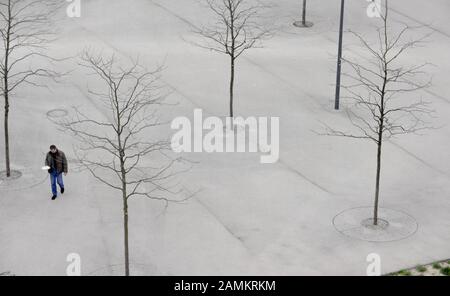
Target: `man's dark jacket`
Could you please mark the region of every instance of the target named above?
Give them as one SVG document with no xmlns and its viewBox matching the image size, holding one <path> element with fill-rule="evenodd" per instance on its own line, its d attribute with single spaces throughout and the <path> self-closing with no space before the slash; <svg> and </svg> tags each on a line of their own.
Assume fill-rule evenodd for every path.
<svg viewBox="0 0 450 296">
<path fill-rule="evenodd" d="M 50 167 L 49 173 L 55 173 L 55 169 L 58 174 L 65 172 L 63 173 L 68 173 L 68 165 L 66 157 L 63 151 L 57 150 L 57 152 L 55 153 L 48 152 L 46 157 L 45 164 L 45 165 Z"/>
</svg>

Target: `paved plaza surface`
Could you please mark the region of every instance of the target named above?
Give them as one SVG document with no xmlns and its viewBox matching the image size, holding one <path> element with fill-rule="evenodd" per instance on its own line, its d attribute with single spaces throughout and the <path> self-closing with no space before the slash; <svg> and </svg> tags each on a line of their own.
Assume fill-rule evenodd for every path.
<svg viewBox="0 0 450 296">
<path fill-rule="evenodd" d="M 261 164 L 257 153 L 186 153 L 185 157 L 192 160 L 192 170 L 177 177 L 190 192 L 197 192 L 192 199 L 182 204 L 173 204 L 164 212 L 164 203 L 136 198 L 130 200 L 130 256 L 133 274 L 158 275 L 366 275 L 368 253 L 380 254 L 383 274 L 450 258 L 450 105 L 449 60 L 450 32 L 448 25 L 450 2 L 443 0 L 391 0 L 391 20 L 422 27 L 420 31 L 433 32 L 425 45 L 410 52 L 405 61 L 413 63 L 430 62 L 433 85 L 422 94 L 436 109 L 433 125 L 438 128 L 416 135 L 394 138 L 384 145 L 380 206 L 388 211 L 405 213 L 413 221 L 405 237 L 377 241 L 346 235 L 333 224 L 339 214 L 351 209 L 369 207 L 373 202 L 377 148 L 369 142 L 318 135 L 323 122 L 343 129 L 350 125 L 344 112 L 333 111 L 339 14 L 339 1 L 324 0 L 308 1 L 308 17 L 315 25 L 311 28 L 298 28 L 291 25 L 300 18 L 300 1 L 286 0 L 259 2 L 272 4 L 265 21 L 276 28 L 274 36 L 265 42 L 263 47 L 249 51 L 237 61 L 236 115 L 280 117 L 280 160 L 273 164 Z M 19 179 L 0 183 L 0 271 L 20 275 L 66 275 L 68 253 L 79 253 L 83 275 L 122 274 L 123 256 L 121 194 L 99 183 L 87 172 L 78 170 L 73 150 L 74 138 L 59 131 L 48 118 L 65 117 L 71 106 L 84 106 L 99 118 L 105 115 L 99 105 L 90 99 L 87 89 L 97 83 L 73 59 L 62 62 L 57 66 L 66 71 L 74 69 L 61 83 L 51 83 L 47 89 L 27 87 L 20 90 L 12 102 L 11 120 L 12 166 L 23 174 Z M 193 117 L 194 109 L 200 108 L 206 116 L 226 116 L 229 67 L 227 57 L 192 45 L 195 28 L 212 21 L 211 15 L 199 0 L 92 0 L 82 2 L 82 18 L 62 18 L 58 39 L 50 49 L 58 56 L 74 56 L 86 48 L 115 54 L 121 60 L 136 58 L 150 69 L 163 64 L 162 82 L 170 94 L 168 99 L 177 105 L 163 108 L 162 115 L 167 121 L 179 116 Z M 41 169 L 49 144 L 55 144 L 67 154 L 71 170 L 65 179 L 66 194 L 52 202 L 48 175 Z M 347 2 L 345 27 L 370 37 L 378 20 L 366 16 L 367 1 L 353 0 Z M 344 56 L 358 56 L 362 49 L 356 46 L 356 41 L 344 34 Z"/>
</svg>

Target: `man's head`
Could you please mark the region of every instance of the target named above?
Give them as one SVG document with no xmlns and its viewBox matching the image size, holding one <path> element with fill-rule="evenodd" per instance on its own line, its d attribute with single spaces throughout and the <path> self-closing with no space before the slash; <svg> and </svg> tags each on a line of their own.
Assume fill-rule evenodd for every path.
<svg viewBox="0 0 450 296">
<path fill-rule="evenodd" d="M 56 153 L 57 151 L 57 147 L 55 145 L 51 145 L 50 148 L 50 152 L 52 153 Z"/>
</svg>

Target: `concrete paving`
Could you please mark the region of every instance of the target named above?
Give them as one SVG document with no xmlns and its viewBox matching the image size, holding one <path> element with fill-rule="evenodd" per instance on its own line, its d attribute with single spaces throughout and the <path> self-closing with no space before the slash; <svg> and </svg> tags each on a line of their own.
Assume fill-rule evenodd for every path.
<svg viewBox="0 0 450 296">
<path fill-rule="evenodd" d="M 383 274 L 450 257 L 450 175 L 448 146 L 450 142 L 450 85 L 447 78 L 450 71 L 448 18 L 450 3 L 444 0 L 433 0 L 427 4 L 418 0 L 393 0 L 392 19 L 416 25 L 425 25 L 434 32 L 425 48 L 418 48 L 405 62 L 427 61 L 433 63 L 434 84 L 425 94 L 436 111 L 435 125 L 440 127 L 421 136 L 407 136 L 394 139 L 385 145 L 381 201 L 381 206 L 407 213 L 416 219 L 418 230 L 406 239 L 389 242 L 368 242 L 343 235 L 333 227 L 333 217 L 346 209 L 372 205 L 375 170 L 375 147 L 370 143 L 320 136 L 315 133 L 324 121 L 343 128 L 349 125 L 344 113 L 332 111 L 333 105 L 339 1 L 319 0 L 310 2 L 310 19 L 316 25 L 309 29 L 295 28 L 291 23 L 299 17 L 299 1 L 286 0 L 260 2 L 275 4 L 267 15 L 267 23 L 278 27 L 277 33 L 260 48 L 249 52 L 238 61 L 236 112 L 243 116 L 280 116 L 280 161 L 275 164 L 260 164 L 258 156 L 246 154 L 214 154 L 200 153 L 184 155 L 196 162 L 191 171 L 178 177 L 191 191 L 200 191 L 193 199 L 183 205 L 172 205 L 161 215 L 165 204 L 139 199 L 132 200 L 130 206 L 130 236 L 131 258 L 137 274 L 160 275 L 366 275 L 368 253 L 381 255 Z M 50 110 L 70 110 L 70 106 L 83 106 L 96 116 L 105 116 L 104 111 L 88 97 L 87 88 L 97 84 L 73 60 L 61 63 L 58 67 L 75 70 L 62 84 L 49 84 L 49 90 L 28 88 L 19 90 L 12 104 L 11 124 L 13 167 L 24 172 L 24 177 L 0 186 L 0 273 L 8 271 L 17 275 L 64 275 L 68 264 L 66 257 L 71 253 L 81 254 L 83 274 L 119 274 L 123 259 L 121 195 L 100 184 L 87 173 L 74 170 L 66 177 L 67 193 L 52 203 L 46 173 L 40 170 L 48 146 L 54 142 L 73 160 L 73 138 L 60 132 L 47 118 Z M 163 113 L 167 119 L 182 116 L 192 117 L 194 108 L 202 108 L 207 115 L 225 116 L 227 112 L 227 58 L 191 45 L 192 28 L 212 20 L 206 9 L 193 0 L 113 0 L 82 1 L 82 18 L 62 20 L 60 37 L 51 49 L 57 55 L 74 55 L 87 47 L 107 53 L 115 52 L 118 58 L 125 60 L 135 56 L 150 68 L 164 63 L 163 83 L 172 93 L 169 99 L 179 104 Z M 365 15 L 366 1 L 349 1 L 346 10 L 346 27 L 370 36 L 376 21 Z M 360 55 L 354 40 L 346 38 L 345 54 Z"/>
</svg>

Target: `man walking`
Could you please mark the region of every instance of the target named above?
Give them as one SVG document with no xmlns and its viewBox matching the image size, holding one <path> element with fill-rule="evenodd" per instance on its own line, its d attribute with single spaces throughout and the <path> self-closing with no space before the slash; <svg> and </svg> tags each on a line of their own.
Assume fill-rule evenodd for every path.
<svg viewBox="0 0 450 296">
<path fill-rule="evenodd" d="M 57 186 L 56 184 L 57 182 L 63 195 L 64 191 L 64 185 L 63 178 L 62 174 L 67 175 L 68 171 L 68 166 L 66 157 L 63 151 L 58 150 L 55 145 L 51 145 L 50 150 L 47 154 L 45 161 L 45 165 L 50 168 L 48 171 L 50 175 L 51 182 L 52 196 L 52 200 L 55 200 L 57 197 Z"/>
</svg>

